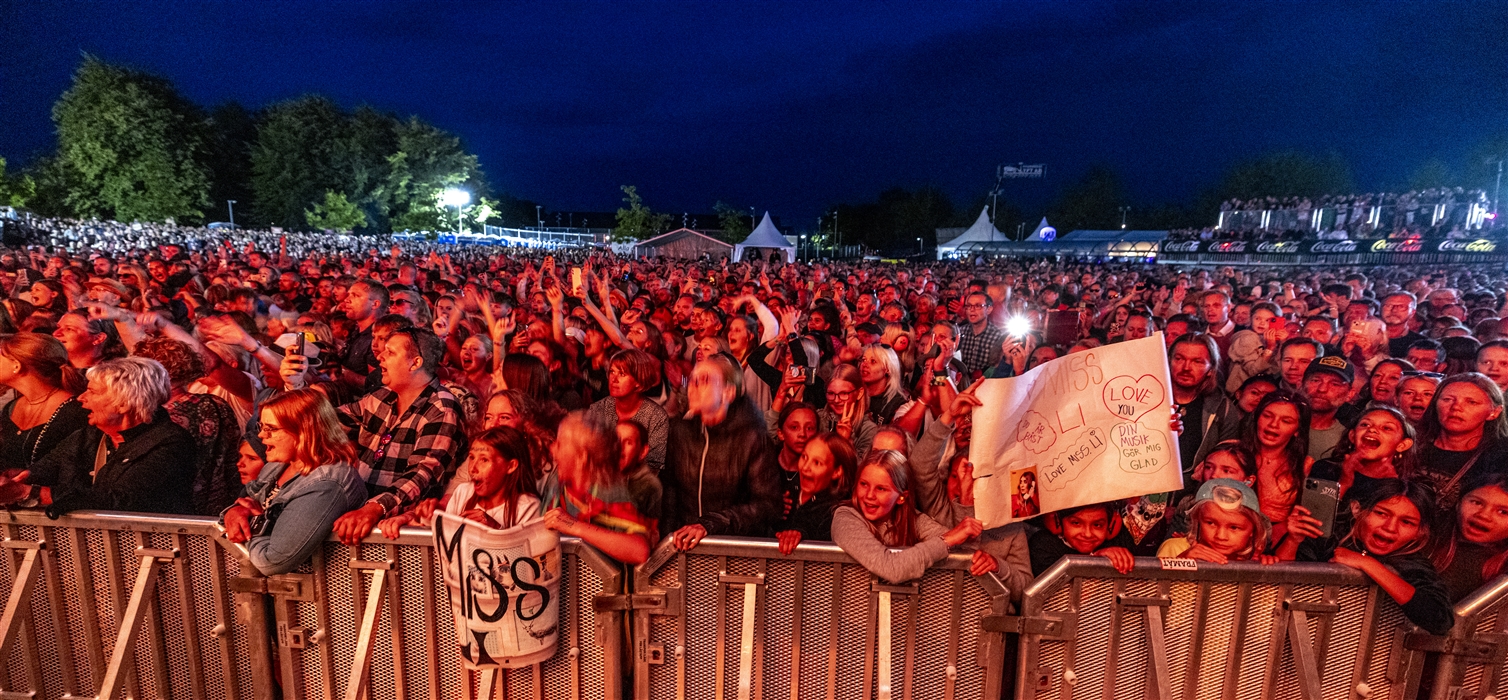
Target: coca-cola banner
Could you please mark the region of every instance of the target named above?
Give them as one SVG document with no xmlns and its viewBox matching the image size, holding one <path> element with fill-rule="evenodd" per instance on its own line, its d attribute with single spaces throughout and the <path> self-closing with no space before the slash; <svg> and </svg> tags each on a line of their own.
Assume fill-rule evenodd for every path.
<svg viewBox="0 0 1508 700">
<path fill-rule="evenodd" d="M 1438 240 L 1419 238 L 1404 239 L 1352 240 L 1238 241 L 1171 240 L 1160 243 L 1160 252 L 1165 254 L 1272 255 L 1296 255 L 1401 254 L 1432 253 L 1463 254 L 1481 254 L 1508 253 L 1508 248 L 1494 240 L 1485 238 Z"/>
</svg>

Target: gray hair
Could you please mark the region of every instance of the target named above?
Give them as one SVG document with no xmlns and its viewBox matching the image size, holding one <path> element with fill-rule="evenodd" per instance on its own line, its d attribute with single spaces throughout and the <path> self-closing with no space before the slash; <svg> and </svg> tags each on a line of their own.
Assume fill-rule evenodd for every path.
<svg viewBox="0 0 1508 700">
<path fill-rule="evenodd" d="M 119 404 L 121 412 L 126 416 L 141 423 L 150 422 L 157 409 L 166 404 L 171 394 L 171 382 L 167 370 L 157 361 L 135 356 L 104 361 L 90 369 L 87 376 L 91 379 L 97 379 L 107 392 Z"/>
</svg>

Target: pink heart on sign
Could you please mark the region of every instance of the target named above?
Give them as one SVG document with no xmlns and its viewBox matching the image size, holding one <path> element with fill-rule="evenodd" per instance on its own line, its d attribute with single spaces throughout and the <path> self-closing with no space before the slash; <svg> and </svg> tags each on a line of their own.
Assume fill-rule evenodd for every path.
<svg viewBox="0 0 1508 700">
<path fill-rule="evenodd" d="M 1109 411 L 1119 419 L 1135 422 L 1163 404 L 1166 390 L 1159 379 L 1149 374 L 1134 379 L 1128 375 L 1117 376 L 1107 382 L 1102 393 L 1103 403 Z"/>
</svg>

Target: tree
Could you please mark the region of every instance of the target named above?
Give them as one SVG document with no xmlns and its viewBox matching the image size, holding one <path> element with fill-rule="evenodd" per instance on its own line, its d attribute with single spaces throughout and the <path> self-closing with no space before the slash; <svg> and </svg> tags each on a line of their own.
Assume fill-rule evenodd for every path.
<svg viewBox="0 0 1508 700">
<path fill-rule="evenodd" d="M 623 201 L 629 205 L 627 209 L 621 207 L 617 211 L 616 225 L 612 234 L 612 240 L 619 242 L 634 240 L 643 240 L 663 232 L 672 220 L 670 214 L 656 214 L 643 204 L 642 198 L 634 185 L 625 185 L 620 188 L 625 194 Z"/>
<path fill-rule="evenodd" d="M 235 200 L 240 207 L 235 213 L 241 225 L 256 225 L 262 223 L 258 220 L 250 181 L 252 172 L 250 150 L 256 138 L 256 116 L 236 102 L 228 102 L 217 107 L 211 112 L 207 126 L 208 135 L 207 148 L 209 155 L 208 161 L 211 178 L 210 194 L 212 219 L 230 212 L 225 208 L 227 200 Z"/>
<path fill-rule="evenodd" d="M 315 229 L 348 232 L 364 227 L 368 224 L 366 214 L 343 194 L 333 191 L 327 191 L 323 201 L 304 213 L 307 223 Z"/>
<path fill-rule="evenodd" d="M 0 204 L 15 207 L 24 207 L 31 198 L 35 196 L 36 190 L 36 181 L 29 175 L 24 173 L 12 176 L 6 176 L 6 160 L 0 156 Z"/>
<path fill-rule="evenodd" d="M 209 173 L 205 163 L 204 119 L 197 107 L 180 97 L 168 80 L 102 62 L 87 55 L 68 89 L 54 105 L 52 114 L 58 135 L 57 165 L 71 184 L 62 202 L 74 215 L 129 220 L 162 221 L 169 218 L 199 220 L 209 204 Z"/>
<path fill-rule="evenodd" d="M 448 230 L 445 211 L 439 200 L 441 192 L 447 187 L 460 186 L 472 192 L 477 202 L 481 203 L 485 185 L 476 156 L 465 152 L 459 138 L 412 116 L 408 121 L 398 124 L 395 131 L 395 151 L 388 157 L 386 178 L 375 199 L 386 212 L 394 230 Z"/>
<path fill-rule="evenodd" d="M 1236 165 L 1229 170 L 1217 189 L 1221 199 L 1268 197 L 1317 197 L 1329 194 L 1343 194 L 1354 190 L 1349 167 L 1339 155 L 1333 153 L 1322 158 L 1296 151 L 1286 151 L 1266 155 Z"/>
<path fill-rule="evenodd" d="M 1047 217 L 1060 230 L 1118 228 L 1120 219 L 1119 207 L 1124 206 L 1127 200 L 1119 175 L 1106 165 L 1098 165 L 1091 168 L 1084 176 L 1067 186 L 1057 199 L 1048 209 Z"/>
<path fill-rule="evenodd" d="M 1455 186 L 1456 180 L 1447 164 L 1439 158 L 1429 158 L 1411 175 L 1408 186 L 1412 190 L 1420 190 Z"/>
<path fill-rule="evenodd" d="M 893 188 L 880 193 L 876 202 L 853 205 L 838 205 L 837 211 L 846 244 L 860 243 L 875 248 L 907 255 L 920 253 L 920 248 L 936 246 L 936 228 L 953 224 L 955 217 L 954 206 L 942 190 L 928 186 L 913 192 L 900 188 Z"/>
<path fill-rule="evenodd" d="M 302 212 L 322 199 L 326 191 L 346 192 L 349 185 L 336 170 L 334 152 L 341 145 L 345 118 L 339 107 L 326 98 L 312 95 L 276 104 L 266 110 L 258 124 L 256 138 L 251 148 L 251 188 L 254 194 L 253 210 L 263 223 L 300 228 L 305 221 Z"/>
<path fill-rule="evenodd" d="M 735 243 L 742 242 L 752 232 L 753 223 L 749 215 L 743 214 L 743 210 L 718 200 L 714 206 L 714 211 L 718 216 L 720 228 L 723 232 L 722 237 L 726 242 Z"/>
</svg>

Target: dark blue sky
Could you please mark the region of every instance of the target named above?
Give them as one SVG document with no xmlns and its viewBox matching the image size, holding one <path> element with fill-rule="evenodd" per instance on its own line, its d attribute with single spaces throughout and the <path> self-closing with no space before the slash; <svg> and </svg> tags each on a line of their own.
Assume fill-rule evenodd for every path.
<svg viewBox="0 0 1508 700">
<path fill-rule="evenodd" d="M 12 2 L 0 4 L 0 155 L 21 163 L 54 145 L 49 110 L 84 52 L 167 76 L 190 98 L 206 106 L 232 98 L 252 108 L 308 92 L 326 93 L 348 108 L 363 102 L 404 115 L 414 113 L 460 135 L 479 156 L 495 188 L 560 209 L 615 209 L 621 184 L 636 184 L 655 209 L 707 211 L 716 199 L 770 210 L 793 224 L 836 202 L 869 200 L 885 187 L 939 184 L 963 207 L 988 190 L 996 163 L 1047 162 L 1049 182 L 1016 190 L 1023 198 L 1039 200 L 1095 162 L 1108 162 L 1123 173 L 1133 196 L 1146 202 L 1187 200 L 1236 160 L 1278 148 L 1339 152 L 1350 162 L 1360 188 L 1398 187 L 1427 158 L 1440 157 L 1459 169 L 1472 146 L 1508 127 L 1508 3 L 1014 2 L 613 3 L 309 2 Z"/>
</svg>

